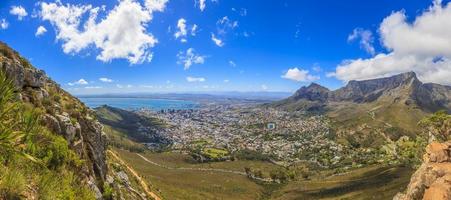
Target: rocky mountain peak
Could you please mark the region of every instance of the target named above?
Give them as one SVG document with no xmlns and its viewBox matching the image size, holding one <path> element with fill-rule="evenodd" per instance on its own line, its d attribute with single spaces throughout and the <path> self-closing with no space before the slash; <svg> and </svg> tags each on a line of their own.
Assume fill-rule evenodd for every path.
<svg viewBox="0 0 451 200">
<path fill-rule="evenodd" d="M 304 86 L 299 89 L 292 97 L 297 100 L 300 99 L 306 99 L 312 101 L 325 101 L 327 98 L 329 91 L 330 90 L 320 85 L 315 83 L 312 83 L 308 86 Z"/>
</svg>

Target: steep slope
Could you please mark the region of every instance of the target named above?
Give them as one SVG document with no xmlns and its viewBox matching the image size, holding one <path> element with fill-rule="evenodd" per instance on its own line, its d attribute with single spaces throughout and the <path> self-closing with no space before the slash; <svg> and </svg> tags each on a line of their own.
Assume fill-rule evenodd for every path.
<svg viewBox="0 0 451 200">
<path fill-rule="evenodd" d="M 134 112 L 108 106 L 104 105 L 95 109 L 97 117 L 101 123 L 110 127 L 120 132 L 124 133 L 126 137 L 136 142 L 141 143 L 154 143 L 163 145 L 164 144 L 169 144 L 170 140 L 165 136 L 164 131 L 165 124 L 160 120 L 156 118 L 147 117 Z"/>
<path fill-rule="evenodd" d="M 313 83 L 308 86 L 304 86 L 295 92 L 295 94 L 288 98 L 271 104 L 272 106 L 282 108 L 288 110 L 302 110 L 300 109 L 311 111 L 321 111 L 325 107 L 328 96 L 330 91 L 326 88 L 315 83 Z"/>
<path fill-rule="evenodd" d="M 98 121 L 94 119 L 94 113 L 90 110 L 80 101 L 59 87 L 59 85 L 46 76 L 44 71 L 36 69 L 25 59 L 5 44 L 0 42 L 0 70 L 6 73 L 6 76 L 14 81 L 15 91 L 18 95 L 18 100 L 42 112 L 40 119 L 43 125 L 54 134 L 62 136 L 66 139 L 69 147 L 84 161 L 80 171 L 74 171 L 73 173 L 82 178 L 81 183 L 89 185 L 95 193 L 97 199 L 103 197 L 101 193 L 104 180 L 107 172 L 106 157 L 106 136 L 102 131 L 102 127 Z"/>
</svg>

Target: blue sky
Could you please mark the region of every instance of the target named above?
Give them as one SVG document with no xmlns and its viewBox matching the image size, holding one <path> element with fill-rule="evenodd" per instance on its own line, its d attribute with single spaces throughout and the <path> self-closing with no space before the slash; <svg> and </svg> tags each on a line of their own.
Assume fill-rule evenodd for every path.
<svg viewBox="0 0 451 200">
<path fill-rule="evenodd" d="M 422 81 L 450 84 L 451 71 L 450 28 L 451 5 L 448 1 L 406 0 L 386 0 L 370 1 L 348 0 L 343 1 L 257 0 L 168 0 L 77 1 L 69 0 L 35 2 L 26 0 L 18 1 L 7 0 L 0 3 L 0 39 L 15 49 L 66 89 L 75 94 L 145 92 L 241 91 L 293 91 L 313 81 L 333 89 L 343 86 L 349 80 L 381 77 L 407 71 L 416 71 Z M 79 15 L 74 14 L 76 9 L 83 10 Z M 72 14 L 60 15 L 70 9 Z M 91 27 L 86 26 L 91 16 Z M 431 40 L 417 39 L 426 37 Z"/>
</svg>

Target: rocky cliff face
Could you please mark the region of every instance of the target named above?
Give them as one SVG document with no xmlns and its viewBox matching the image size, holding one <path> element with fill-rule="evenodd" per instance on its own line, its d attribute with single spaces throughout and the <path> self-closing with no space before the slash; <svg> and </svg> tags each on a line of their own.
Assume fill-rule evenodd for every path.
<svg viewBox="0 0 451 200">
<path fill-rule="evenodd" d="M 93 118 L 94 113 L 90 110 L 80 101 L 59 87 L 59 85 L 46 76 L 44 71 L 36 69 L 16 52 L 0 41 L 0 70 L 6 71 L 7 76 L 13 80 L 16 88 L 16 92 L 20 94 L 18 100 L 29 103 L 34 107 L 45 112 L 41 118 L 43 123 L 53 132 L 61 135 L 66 138 L 70 146 L 86 163 L 83 167 L 82 173 L 82 177 L 85 177 L 85 181 L 93 190 L 98 198 L 101 198 L 100 189 L 107 173 L 106 158 L 106 136 L 102 131 L 102 127 L 98 121 Z"/>
<path fill-rule="evenodd" d="M 303 87 L 286 100 L 273 104 L 280 107 L 287 107 L 287 104 L 296 104 L 298 100 L 305 104 L 305 101 L 311 101 L 319 103 L 323 106 L 333 103 L 341 102 L 358 103 L 369 103 L 382 100 L 393 103 L 402 103 L 406 105 L 415 105 L 427 112 L 434 112 L 443 109 L 451 113 L 451 87 L 437 84 L 429 83 L 424 84 L 418 80 L 414 72 L 408 72 L 389 77 L 369 80 L 357 81 L 350 81 L 346 86 L 331 92 L 326 88 L 314 83 L 307 87 Z"/>
<path fill-rule="evenodd" d="M 423 158 L 424 162 L 420 167 L 413 175 L 405 193 L 400 193 L 395 196 L 394 200 L 447 200 L 451 199 L 451 142 L 441 143 L 433 142 L 426 149 L 426 153 Z"/>
</svg>

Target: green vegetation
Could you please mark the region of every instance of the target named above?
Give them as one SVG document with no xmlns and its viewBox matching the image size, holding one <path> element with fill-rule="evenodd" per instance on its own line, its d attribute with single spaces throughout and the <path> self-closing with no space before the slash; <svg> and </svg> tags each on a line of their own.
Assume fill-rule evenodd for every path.
<svg viewBox="0 0 451 200">
<path fill-rule="evenodd" d="M 153 191 L 159 191 L 162 197 L 166 199 L 292 199 L 390 199 L 398 192 L 404 189 L 408 182 L 413 171 L 411 168 L 400 167 L 370 166 L 348 172 L 341 175 L 333 175 L 335 170 L 321 171 L 311 171 L 309 166 L 302 164 L 292 166 L 287 168 L 278 166 L 268 162 L 244 160 L 206 163 L 196 163 L 189 155 L 168 152 L 158 153 L 145 152 L 141 154 L 148 159 L 159 164 L 170 168 L 166 168 L 148 163 L 136 154 L 122 150 L 114 149 L 118 154 L 144 178 L 151 183 Z M 190 170 L 191 168 L 206 169 L 223 169 L 244 172 L 251 170 L 253 174 L 261 177 L 278 179 L 281 183 L 267 183 L 250 179 L 242 175 L 230 173 L 212 171 Z"/>
<path fill-rule="evenodd" d="M 428 135 L 428 137 L 434 137 L 441 142 L 446 141 L 451 139 L 451 115 L 450 115 L 444 111 L 439 111 L 430 116 L 425 118 L 419 122 L 419 126 L 423 128 L 423 129 Z"/>
<path fill-rule="evenodd" d="M 13 83 L 4 73 L 0 71 L 0 199 L 23 199 L 27 198 L 50 199 L 92 199 L 94 198 L 90 190 L 85 186 L 81 184 L 81 178 L 73 173 L 75 171 L 81 171 L 81 164 L 83 163 L 73 151 L 69 149 L 65 139 L 50 132 L 45 127 L 41 126 L 39 117 L 42 111 L 31 106 L 17 101 Z M 37 190 L 32 190 L 32 188 L 37 188 Z"/>
<path fill-rule="evenodd" d="M 133 152 L 143 152 L 146 148 L 143 144 L 137 143 L 133 141 L 128 138 L 126 133 L 120 129 L 111 127 L 112 126 L 107 125 L 103 125 L 103 130 L 107 135 L 109 140 L 109 144 L 113 147 L 127 150 Z"/>
<path fill-rule="evenodd" d="M 101 123 L 110 127 L 120 133 L 120 135 L 126 136 L 130 140 L 139 143 L 157 143 L 162 144 L 162 149 L 167 142 L 165 138 L 157 134 L 157 130 L 166 127 L 167 125 L 159 119 L 145 116 L 137 114 L 133 112 L 107 106 L 102 106 L 96 109 L 96 115 L 98 119 Z M 145 127 L 146 131 L 141 130 Z"/>
</svg>

